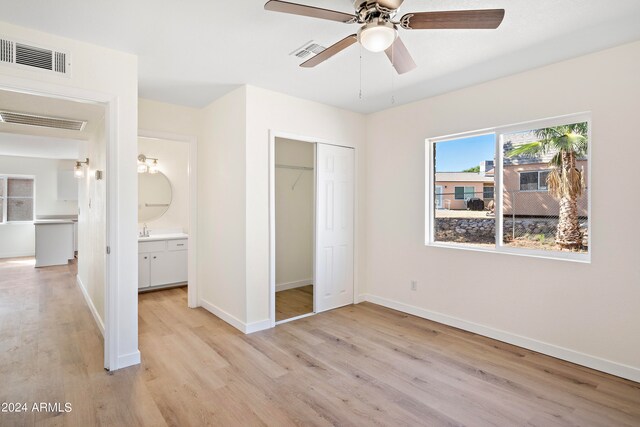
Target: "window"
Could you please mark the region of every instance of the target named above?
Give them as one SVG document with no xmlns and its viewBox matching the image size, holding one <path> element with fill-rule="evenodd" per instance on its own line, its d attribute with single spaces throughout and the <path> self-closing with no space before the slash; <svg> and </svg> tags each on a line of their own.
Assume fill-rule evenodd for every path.
<svg viewBox="0 0 640 427">
<path fill-rule="evenodd" d="M 487 200 L 488 199 L 493 199 L 494 197 L 494 186 L 484 186 L 483 189 L 483 199 Z"/>
<path fill-rule="evenodd" d="M 457 247 L 584 261 L 590 261 L 590 205 L 589 196 L 590 142 L 591 132 L 589 115 L 582 114 L 518 125 L 492 129 L 493 133 L 468 133 L 458 137 L 444 137 L 427 140 L 427 174 L 428 204 L 426 223 L 426 245 Z"/>
<path fill-rule="evenodd" d="M 547 182 L 549 171 L 542 171 L 520 172 L 520 191 L 548 191 Z"/>
<path fill-rule="evenodd" d="M 34 179 L 31 177 L 22 177 L 0 176 L 0 203 L 1 213 L 0 222 L 16 222 L 33 221 L 34 217 Z"/>
<path fill-rule="evenodd" d="M 484 200 L 484 185 L 494 186 L 493 165 L 495 154 L 495 134 L 487 134 L 463 138 L 444 140 L 433 144 L 433 161 L 435 166 L 433 188 L 434 208 L 430 215 L 435 225 L 433 236 L 434 241 L 462 245 L 495 245 L 495 237 L 491 230 L 494 226 L 495 218 L 486 216 L 488 212 Z M 486 171 L 489 164 L 491 172 Z"/>
<path fill-rule="evenodd" d="M 466 187 L 456 186 L 454 189 L 454 193 L 456 201 L 457 200 L 469 200 L 469 199 L 474 197 L 475 191 L 475 187 Z"/>
</svg>

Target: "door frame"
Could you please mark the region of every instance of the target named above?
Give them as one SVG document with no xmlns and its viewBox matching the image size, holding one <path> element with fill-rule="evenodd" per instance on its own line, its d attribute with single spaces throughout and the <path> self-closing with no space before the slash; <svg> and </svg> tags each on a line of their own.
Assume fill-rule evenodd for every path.
<svg viewBox="0 0 640 427">
<path fill-rule="evenodd" d="M 197 158 L 197 138 L 194 136 L 183 135 L 164 132 L 138 129 L 138 137 L 170 141 L 188 144 L 189 156 L 188 168 L 189 186 L 189 228 L 188 251 L 188 308 L 195 308 L 199 306 L 199 296 L 197 284 Z"/>
<path fill-rule="evenodd" d="M 118 194 L 117 139 L 119 129 L 118 114 L 119 97 L 104 93 L 71 86 L 65 86 L 47 82 L 16 77 L 0 74 L 0 90 L 87 103 L 100 104 L 105 107 L 105 123 L 106 145 L 105 149 L 106 169 L 106 197 L 105 252 L 104 327 L 104 368 L 109 371 L 113 367 L 118 369 L 118 315 L 119 311 L 117 281 L 119 274 L 119 267 L 116 256 L 112 253 L 113 249 L 118 249 Z"/>
<path fill-rule="evenodd" d="M 314 153 L 314 162 L 317 162 L 317 144 L 323 144 L 337 146 L 354 149 L 354 160 L 356 164 L 354 168 L 354 210 L 354 280 L 353 284 L 354 290 L 354 304 L 358 299 L 356 293 L 357 287 L 357 264 L 356 260 L 357 248 L 356 230 L 357 206 L 357 151 L 355 146 L 348 146 L 334 143 L 325 139 L 288 132 L 269 129 L 269 136 L 269 255 L 269 313 L 270 327 L 272 328 L 279 324 L 284 323 L 306 317 L 316 314 L 316 306 L 317 292 L 315 292 L 315 282 L 317 257 L 315 253 L 315 244 L 317 227 L 315 223 L 316 211 L 316 199 L 317 165 L 314 165 L 314 254 L 313 266 L 314 286 L 314 311 L 310 313 L 276 322 L 275 298 L 276 292 L 276 280 L 275 251 L 276 236 L 275 231 L 275 146 L 276 138 L 280 138 L 293 140 L 315 144 Z"/>
</svg>

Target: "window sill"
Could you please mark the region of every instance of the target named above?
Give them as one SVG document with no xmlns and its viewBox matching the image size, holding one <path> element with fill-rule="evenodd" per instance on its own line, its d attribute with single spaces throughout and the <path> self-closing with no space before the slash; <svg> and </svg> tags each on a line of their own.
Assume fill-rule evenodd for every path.
<svg viewBox="0 0 640 427">
<path fill-rule="evenodd" d="M 425 246 L 430 247 L 454 249 L 468 251 L 503 254 L 526 257 L 553 260 L 566 261 L 587 264 L 591 264 L 591 253 L 556 252 L 551 253 L 546 251 L 530 250 L 526 250 L 502 246 L 496 247 L 475 247 L 463 244 L 442 242 L 428 242 Z"/>
</svg>

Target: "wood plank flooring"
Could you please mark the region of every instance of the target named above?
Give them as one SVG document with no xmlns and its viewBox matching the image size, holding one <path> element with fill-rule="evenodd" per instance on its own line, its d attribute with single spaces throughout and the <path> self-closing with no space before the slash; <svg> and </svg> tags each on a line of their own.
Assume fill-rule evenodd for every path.
<svg viewBox="0 0 640 427">
<path fill-rule="evenodd" d="M 1 426 L 144 426 L 265 426 L 311 425 L 370 426 L 462 425 L 473 426 L 640 426 L 640 384 L 614 377 L 503 343 L 367 303 L 350 306 L 284 324 L 273 329 L 246 336 L 204 310 L 186 308 L 186 287 L 139 295 L 139 321 L 141 365 L 107 374 L 102 368 L 102 340 L 75 282 L 73 266 L 35 269 L 27 261 L 0 261 L 0 402 L 72 402 L 71 413 L 0 413 Z"/>
<path fill-rule="evenodd" d="M 313 285 L 309 285 L 303 287 L 285 290 L 276 292 L 276 321 L 284 320 L 313 312 Z"/>
</svg>

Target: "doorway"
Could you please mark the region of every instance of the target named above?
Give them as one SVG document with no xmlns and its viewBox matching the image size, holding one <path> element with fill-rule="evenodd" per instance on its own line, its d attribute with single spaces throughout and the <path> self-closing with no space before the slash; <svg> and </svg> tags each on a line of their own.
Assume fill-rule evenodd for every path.
<svg viewBox="0 0 640 427">
<path fill-rule="evenodd" d="M 315 144 L 311 143 L 281 138 L 275 140 L 275 217 L 276 241 L 275 245 L 276 255 L 276 293 L 275 297 L 276 323 L 314 313 L 314 246 L 315 202 Z"/>
<path fill-rule="evenodd" d="M 110 204 L 109 183 L 105 176 L 109 168 L 109 142 L 111 138 L 108 103 L 48 94 L 1 88 L 0 93 L 0 109 L 3 117 L 0 121 L 0 231 L 0 253 L 5 273 L 0 281 L 8 280 L 12 271 L 25 283 L 32 283 L 45 298 L 30 300 L 36 293 L 23 294 L 24 300 L 30 304 L 43 306 L 36 313 L 44 318 L 54 318 L 56 310 L 49 309 L 53 304 L 48 299 L 53 294 L 62 300 L 86 303 L 95 322 L 95 327 L 87 327 L 99 333 L 91 337 L 104 346 L 104 367 L 108 369 L 114 365 L 111 357 L 110 322 L 114 318 L 110 315 L 109 258 L 105 249 L 109 244 L 109 212 Z M 77 305 L 70 310 L 80 318 L 85 311 Z M 64 286 L 65 281 L 73 286 Z"/>
<path fill-rule="evenodd" d="M 355 187 L 354 164 L 355 152 L 353 148 L 322 143 L 311 138 L 289 137 L 285 134 L 272 135 L 271 144 L 270 223 L 271 233 L 271 326 L 354 303 L 354 223 Z"/>
<path fill-rule="evenodd" d="M 193 308 L 198 306 L 196 285 L 197 187 L 197 141 L 195 137 L 140 130 L 138 142 L 138 289 L 140 294 L 152 291 L 158 291 L 179 288 L 186 296 L 187 306 Z"/>
</svg>

